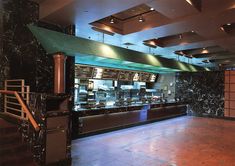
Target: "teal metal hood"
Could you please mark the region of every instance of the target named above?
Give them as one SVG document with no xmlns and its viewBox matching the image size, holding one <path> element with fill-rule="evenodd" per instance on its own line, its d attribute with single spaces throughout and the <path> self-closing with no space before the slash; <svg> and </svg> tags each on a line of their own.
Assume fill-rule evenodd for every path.
<svg viewBox="0 0 235 166">
<path fill-rule="evenodd" d="M 44 48 L 48 54 L 52 54 L 58 52 L 62 52 L 69 56 L 76 56 L 76 62 L 82 64 L 106 67 L 125 69 L 145 71 L 158 73 L 159 72 L 167 72 L 186 71 L 190 72 L 203 71 L 208 71 L 209 69 L 177 61 L 170 59 L 164 58 L 154 55 L 144 53 L 124 48 L 106 44 L 99 42 L 86 39 L 50 30 L 32 25 L 27 26 Z"/>
</svg>

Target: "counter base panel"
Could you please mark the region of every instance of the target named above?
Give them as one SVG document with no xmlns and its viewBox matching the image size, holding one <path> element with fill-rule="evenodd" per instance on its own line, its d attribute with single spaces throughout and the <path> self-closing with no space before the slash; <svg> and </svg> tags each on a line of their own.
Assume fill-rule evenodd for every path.
<svg viewBox="0 0 235 166">
<path fill-rule="evenodd" d="M 116 130 L 134 126 L 150 123 L 162 120 L 176 117 L 185 115 L 187 114 L 186 112 L 187 108 L 184 104 L 184 106 L 166 107 L 160 108 L 156 108 L 149 110 L 139 110 L 128 112 L 121 112 L 108 114 L 104 114 L 92 116 L 88 116 L 82 117 L 79 118 L 82 125 L 79 129 L 79 134 L 75 134 L 75 138 L 87 136 Z"/>
<path fill-rule="evenodd" d="M 141 122 L 135 123 L 119 126 L 114 127 L 110 128 L 104 128 L 100 130 L 94 131 L 90 131 L 86 133 L 81 133 L 74 138 L 74 139 L 86 137 L 94 135 L 101 134 L 108 132 L 110 132 L 123 129 L 133 127 L 142 125 L 156 122 L 163 120 L 165 120 L 178 117 L 182 116 L 186 116 L 187 114 L 188 113 L 183 113 L 181 114 L 180 114 L 159 118 L 152 120 Z"/>
</svg>

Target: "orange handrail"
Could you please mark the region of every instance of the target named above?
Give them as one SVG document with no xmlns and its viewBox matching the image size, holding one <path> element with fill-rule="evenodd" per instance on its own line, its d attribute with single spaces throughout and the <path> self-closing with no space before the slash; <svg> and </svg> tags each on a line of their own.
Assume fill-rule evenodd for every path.
<svg viewBox="0 0 235 166">
<path fill-rule="evenodd" d="M 10 94 L 15 95 L 16 98 L 23 109 L 23 110 L 27 115 L 30 122 L 36 131 L 39 131 L 40 129 L 40 127 L 39 126 L 30 112 L 28 108 L 20 96 L 17 91 L 10 91 L 4 90 L 0 90 L 0 93 L 5 94 Z"/>
</svg>

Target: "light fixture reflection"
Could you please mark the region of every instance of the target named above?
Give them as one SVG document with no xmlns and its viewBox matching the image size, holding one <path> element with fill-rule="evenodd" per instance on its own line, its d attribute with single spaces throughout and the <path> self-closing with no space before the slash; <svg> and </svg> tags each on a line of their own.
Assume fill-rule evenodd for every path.
<svg viewBox="0 0 235 166">
<path fill-rule="evenodd" d="M 156 78 L 156 75 L 154 74 L 152 74 L 150 78 L 150 82 L 155 82 Z"/>
<path fill-rule="evenodd" d="M 101 68 L 95 68 L 95 73 L 94 78 L 99 79 L 101 78 L 103 73 L 103 69 Z"/>
</svg>

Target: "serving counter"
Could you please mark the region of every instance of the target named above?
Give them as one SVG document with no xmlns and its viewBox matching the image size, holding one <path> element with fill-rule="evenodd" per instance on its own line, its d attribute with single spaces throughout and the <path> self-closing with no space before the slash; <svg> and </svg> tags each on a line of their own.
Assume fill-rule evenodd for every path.
<svg viewBox="0 0 235 166">
<path fill-rule="evenodd" d="M 124 106 L 118 107 L 116 106 L 100 108 L 81 109 L 77 109 L 73 111 L 73 137 L 77 137 L 99 133 L 132 126 L 147 123 L 154 121 L 160 120 L 183 115 L 186 115 L 187 107 L 187 103 L 156 103 L 154 104 L 137 104 L 128 106 Z"/>
</svg>

